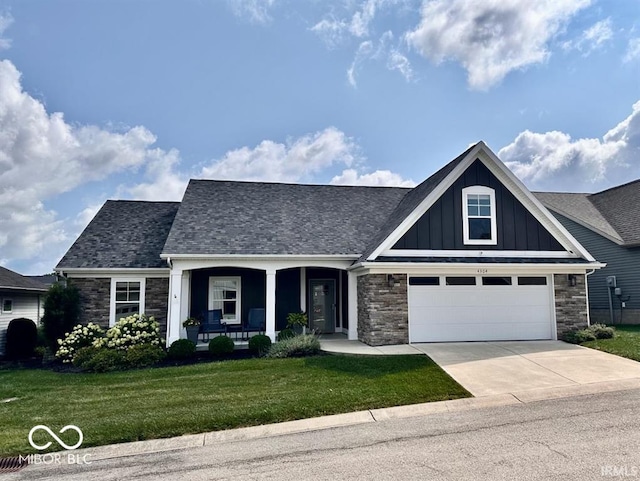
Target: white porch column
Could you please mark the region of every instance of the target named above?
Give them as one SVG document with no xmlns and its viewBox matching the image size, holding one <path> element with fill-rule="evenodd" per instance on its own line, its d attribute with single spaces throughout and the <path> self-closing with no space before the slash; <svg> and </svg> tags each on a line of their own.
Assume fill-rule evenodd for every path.
<svg viewBox="0 0 640 481">
<path fill-rule="evenodd" d="M 348 271 L 348 340 L 358 340 L 358 334 L 357 327 L 358 321 L 357 298 L 357 275 L 352 271 Z"/>
<path fill-rule="evenodd" d="M 183 285 L 183 271 L 178 269 L 172 269 L 170 275 L 169 300 L 167 326 L 167 347 L 180 338 L 181 330 L 182 329 L 181 322 L 182 287 Z"/>
<path fill-rule="evenodd" d="M 186 338 L 186 329 L 182 327 L 182 322 L 188 318 L 190 313 L 190 289 L 191 271 L 183 271 L 182 275 L 181 288 L 180 319 L 179 317 L 180 327 L 180 338 Z"/>
<path fill-rule="evenodd" d="M 266 335 L 271 338 L 272 342 L 276 342 L 276 333 L 275 335 L 276 327 L 275 319 L 276 309 L 276 270 L 272 268 L 266 269 L 266 308 L 265 312 L 266 316 Z"/>
<path fill-rule="evenodd" d="M 306 288 L 306 267 L 301 267 L 300 270 L 300 309 L 302 312 L 306 312 L 306 301 L 307 297 Z"/>
</svg>

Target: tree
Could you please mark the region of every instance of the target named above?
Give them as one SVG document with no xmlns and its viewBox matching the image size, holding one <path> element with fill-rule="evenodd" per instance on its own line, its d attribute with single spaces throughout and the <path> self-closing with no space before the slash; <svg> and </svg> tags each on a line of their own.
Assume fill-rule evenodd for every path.
<svg viewBox="0 0 640 481">
<path fill-rule="evenodd" d="M 59 284 L 53 284 L 47 293 L 44 303 L 44 314 L 42 318 L 42 322 L 44 334 L 48 347 L 55 353 L 58 347 L 57 340 L 62 338 L 79 322 L 80 312 L 80 298 L 78 289 L 73 285 L 66 286 Z"/>
</svg>

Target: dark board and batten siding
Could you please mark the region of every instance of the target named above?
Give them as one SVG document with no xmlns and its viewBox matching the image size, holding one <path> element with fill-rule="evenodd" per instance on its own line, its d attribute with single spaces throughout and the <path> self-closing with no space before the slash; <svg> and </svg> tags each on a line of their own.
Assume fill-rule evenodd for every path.
<svg viewBox="0 0 640 481">
<path fill-rule="evenodd" d="M 561 251 L 565 250 L 561 245 L 490 171 L 481 161 L 476 160 L 465 172 L 431 207 L 394 246 L 393 249 L 458 250 L 478 250 Z M 497 245 L 463 245 L 462 189 L 476 185 L 494 188 L 496 205 Z"/>
</svg>

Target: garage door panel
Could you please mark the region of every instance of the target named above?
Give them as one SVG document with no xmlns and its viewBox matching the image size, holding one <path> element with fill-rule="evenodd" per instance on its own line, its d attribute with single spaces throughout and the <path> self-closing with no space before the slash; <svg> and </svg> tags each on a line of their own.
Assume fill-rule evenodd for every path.
<svg viewBox="0 0 640 481">
<path fill-rule="evenodd" d="M 552 339 L 551 316 L 551 293 L 549 285 L 521 286 L 516 285 L 498 286 L 429 286 L 409 285 L 409 317 L 411 342 L 467 341 L 480 340 L 511 340 Z"/>
</svg>

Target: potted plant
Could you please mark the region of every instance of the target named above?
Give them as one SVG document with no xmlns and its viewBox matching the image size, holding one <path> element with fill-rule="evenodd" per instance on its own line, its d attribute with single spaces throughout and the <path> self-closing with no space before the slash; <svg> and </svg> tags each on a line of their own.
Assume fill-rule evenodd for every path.
<svg viewBox="0 0 640 481">
<path fill-rule="evenodd" d="M 306 328 L 308 324 L 308 318 L 305 312 L 292 312 L 287 315 L 287 328 L 291 329 L 298 334 L 306 334 Z"/>
<path fill-rule="evenodd" d="M 197 344 L 198 340 L 198 336 L 201 322 L 200 320 L 192 317 L 188 317 L 183 323 L 183 327 L 187 330 L 187 339 Z"/>
</svg>

